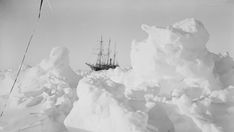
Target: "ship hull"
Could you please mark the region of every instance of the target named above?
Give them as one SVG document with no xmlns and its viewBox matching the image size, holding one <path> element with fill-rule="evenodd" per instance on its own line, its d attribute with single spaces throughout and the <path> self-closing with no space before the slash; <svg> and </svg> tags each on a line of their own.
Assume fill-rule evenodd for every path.
<svg viewBox="0 0 234 132">
<path fill-rule="evenodd" d="M 86 63 L 86 65 L 88 65 L 92 70 L 97 71 L 103 70 L 114 69 L 119 66 L 117 65 L 94 65 Z"/>
</svg>

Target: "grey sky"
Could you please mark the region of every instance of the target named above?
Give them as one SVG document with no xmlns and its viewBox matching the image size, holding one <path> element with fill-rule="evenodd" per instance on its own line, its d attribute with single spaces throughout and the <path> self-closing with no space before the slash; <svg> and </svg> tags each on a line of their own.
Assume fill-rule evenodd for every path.
<svg viewBox="0 0 234 132">
<path fill-rule="evenodd" d="M 142 40 L 147 36 L 140 28 L 141 24 L 165 26 L 188 17 L 194 17 L 204 23 L 210 34 L 210 40 L 207 46 L 212 52 L 222 52 L 229 51 L 232 56 L 234 56 L 234 25 L 234 8 L 232 0 L 146 0 L 49 0 L 49 2 L 52 8 L 49 7 L 48 0 L 45 1 L 41 20 L 26 59 L 26 63 L 32 65 L 39 63 L 41 59 L 47 57 L 52 47 L 59 46 L 66 46 L 70 51 L 71 66 L 75 69 L 82 69 L 87 68 L 84 63 L 87 61 L 93 61 L 94 57 L 93 51 L 101 34 L 106 41 L 110 36 L 112 41 L 117 43 L 118 55 L 119 65 L 126 66 L 130 65 L 129 53 L 132 40 Z M 0 0 L 0 68 L 14 68 L 19 64 L 29 37 L 35 24 L 40 0 Z"/>
</svg>

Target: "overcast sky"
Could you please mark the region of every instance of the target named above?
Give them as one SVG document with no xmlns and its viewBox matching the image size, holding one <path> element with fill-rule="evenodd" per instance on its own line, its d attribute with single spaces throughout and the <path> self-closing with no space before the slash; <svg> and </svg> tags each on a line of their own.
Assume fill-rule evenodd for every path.
<svg viewBox="0 0 234 132">
<path fill-rule="evenodd" d="M 118 59 L 121 66 L 130 66 L 130 60 L 129 53 L 132 40 L 142 40 L 146 38 L 146 34 L 140 28 L 141 24 L 164 26 L 189 17 L 193 17 L 203 22 L 210 34 L 210 39 L 207 45 L 208 49 L 214 53 L 229 51 L 232 56 L 234 56 L 234 8 L 232 0 L 45 0 L 41 19 L 27 56 L 25 63 L 32 65 L 39 63 L 43 58 L 47 57 L 52 47 L 59 46 L 66 46 L 70 51 L 70 60 L 71 66 L 75 69 L 82 69 L 89 68 L 83 63 L 93 61 L 94 57 L 94 50 L 97 45 L 97 40 L 102 36 L 106 40 L 110 37 L 112 41 L 117 43 L 118 55 Z M 36 22 L 40 0 L 0 0 L 0 69 L 5 68 L 14 68 L 19 65 L 29 37 Z"/>
</svg>

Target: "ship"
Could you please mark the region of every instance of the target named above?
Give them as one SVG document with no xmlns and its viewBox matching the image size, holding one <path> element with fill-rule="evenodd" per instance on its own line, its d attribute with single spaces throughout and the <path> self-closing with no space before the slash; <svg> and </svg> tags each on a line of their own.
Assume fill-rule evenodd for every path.
<svg viewBox="0 0 234 132">
<path fill-rule="evenodd" d="M 116 69 L 114 68 L 119 67 L 119 64 L 117 63 L 116 56 L 117 54 L 116 49 L 116 45 L 115 43 L 113 55 L 111 52 L 111 48 L 110 50 L 111 44 L 111 40 L 109 39 L 108 43 L 108 47 L 106 51 L 104 48 L 104 42 L 102 38 L 102 36 L 99 42 L 99 47 L 97 55 L 97 59 L 95 63 L 94 64 L 86 63 L 84 63 L 92 69 L 90 70 L 96 71 L 112 69 Z"/>
</svg>

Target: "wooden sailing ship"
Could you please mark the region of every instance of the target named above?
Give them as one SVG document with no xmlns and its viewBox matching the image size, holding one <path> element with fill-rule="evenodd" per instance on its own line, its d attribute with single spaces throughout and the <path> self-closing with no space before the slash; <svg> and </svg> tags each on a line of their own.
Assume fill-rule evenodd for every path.
<svg viewBox="0 0 234 132">
<path fill-rule="evenodd" d="M 102 36 L 101 39 L 99 42 L 99 48 L 97 56 L 97 59 L 95 64 L 86 63 L 86 65 L 88 65 L 92 70 L 97 71 L 103 70 L 114 69 L 119 66 L 116 59 L 116 47 L 115 45 L 113 56 L 111 56 L 111 50 L 110 48 L 111 44 L 111 40 L 109 39 L 108 43 L 108 47 L 106 51 L 104 48 L 104 43 L 102 39 Z"/>
</svg>

